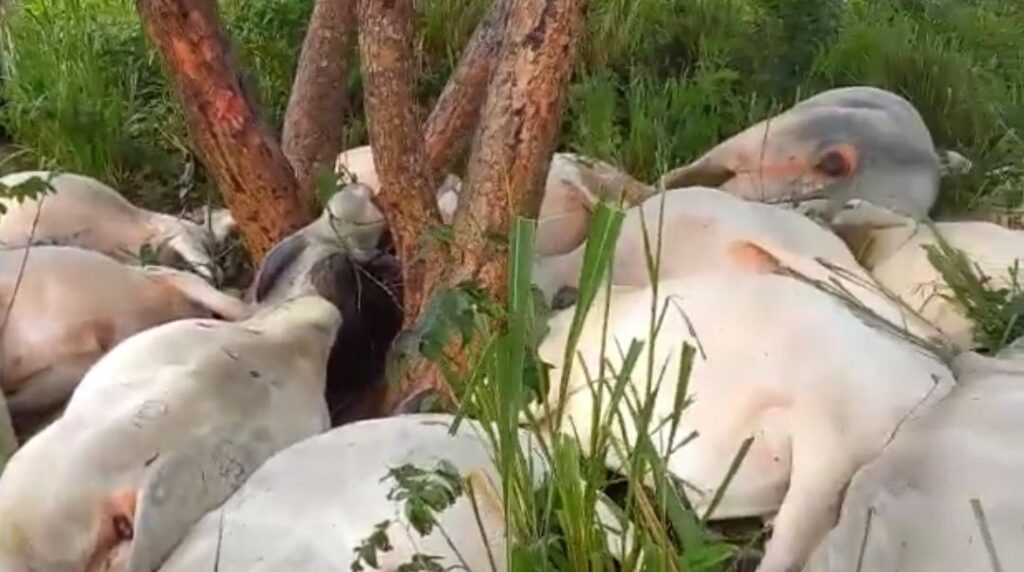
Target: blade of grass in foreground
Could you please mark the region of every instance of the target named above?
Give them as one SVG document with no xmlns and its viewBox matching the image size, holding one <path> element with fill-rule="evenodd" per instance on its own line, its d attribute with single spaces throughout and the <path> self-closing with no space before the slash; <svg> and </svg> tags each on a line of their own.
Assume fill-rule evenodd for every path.
<svg viewBox="0 0 1024 572">
<path fill-rule="evenodd" d="M 555 416 L 555 426 L 561 426 L 564 409 L 564 402 L 575 353 L 587 315 L 602 283 L 608 274 L 624 216 L 623 211 L 601 203 L 595 208 L 587 238 L 578 289 L 576 306 L 564 354 L 563 366 L 558 395 L 562 396 L 559 400 Z"/>
<path fill-rule="evenodd" d="M 495 359 L 496 368 L 492 372 L 493 389 L 498 393 L 496 405 L 498 430 L 499 469 L 503 477 L 503 493 L 506 500 L 506 530 L 515 531 L 523 528 L 532 529 L 532 524 L 525 522 L 534 511 L 521 508 L 530 506 L 533 496 L 533 478 L 532 455 L 521 450 L 519 438 L 519 412 L 525 401 L 524 374 L 527 359 L 526 348 L 533 317 L 533 299 L 531 274 L 536 223 L 518 216 L 511 230 L 508 281 L 508 294 L 505 335 L 498 341 Z M 509 567 L 513 565 L 512 550 L 506 556 Z M 508 507 L 519 508 L 515 513 Z"/>
</svg>

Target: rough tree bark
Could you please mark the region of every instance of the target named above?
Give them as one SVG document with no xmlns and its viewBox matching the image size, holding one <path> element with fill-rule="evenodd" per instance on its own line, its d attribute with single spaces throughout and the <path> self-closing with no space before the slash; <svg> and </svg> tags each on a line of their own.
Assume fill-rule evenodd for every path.
<svg viewBox="0 0 1024 572">
<path fill-rule="evenodd" d="M 300 193 L 294 174 L 275 137 L 260 119 L 256 105 L 244 86 L 213 0 L 136 0 L 136 5 L 148 37 L 160 53 L 182 103 L 192 140 L 197 146 L 200 157 L 211 173 L 237 222 L 250 253 L 257 261 L 281 238 L 309 222 L 315 214 L 314 196 Z"/>
<path fill-rule="evenodd" d="M 424 126 L 424 145 L 428 164 L 436 181 L 455 164 L 465 151 L 469 144 L 480 117 L 480 113 L 505 36 L 507 22 L 512 0 L 495 0 L 488 13 L 478 26 L 463 52 L 459 62 Z"/>
<path fill-rule="evenodd" d="M 518 215 L 536 218 L 540 206 L 543 186 L 555 146 L 579 37 L 583 27 L 586 0 L 512 0 L 505 37 L 489 84 L 472 148 L 467 181 L 453 225 L 454 244 L 449 258 L 430 263 L 420 285 L 423 300 L 439 287 L 474 279 L 497 301 L 506 300 L 508 245 L 494 240 L 493 236 L 508 236 L 511 218 Z M 450 399 L 451 393 L 438 369 L 423 361 L 412 365 L 398 388 L 389 395 L 388 406 L 393 410 L 402 410 L 420 394 L 433 390 L 444 400 Z M 445 348 L 457 363 L 465 357 L 454 341 Z"/>
<path fill-rule="evenodd" d="M 453 223 L 457 272 L 450 275 L 450 280 L 461 281 L 472 275 L 496 299 L 503 301 L 506 295 L 507 245 L 493 240 L 492 236 L 508 236 L 511 217 L 518 216 L 537 218 L 543 187 L 557 140 L 579 38 L 583 29 L 586 0 L 514 0 L 504 43 L 481 113 L 481 123 L 473 142 L 466 187 Z"/>
<path fill-rule="evenodd" d="M 414 13 L 412 0 L 358 0 L 359 36 L 364 84 L 365 107 L 375 166 L 380 182 L 377 201 L 385 215 L 403 267 L 404 307 L 407 325 L 418 316 L 426 295 L 423 285 L 430 253 L 423 250 L 430 245 L 420 239 L 430 227 L 441 223 L 435 193 L 422 144 L 420 114 L 415 102 L 414 31 Z"/>
<path fill-rule="evenodd" d="M 356 38 L 356 21 L 355 0 L 317 0 L 312 11 L 300 57 L 285 117 L 282 134 L 282 148 L 293 168 L 300 187 L 305 194 L 314 193 L 318 171 L 324 168 L 333 169 L 336 157 L 343 150 L 347 94 L 346 81 L 349 60 Z"/>
</svg>

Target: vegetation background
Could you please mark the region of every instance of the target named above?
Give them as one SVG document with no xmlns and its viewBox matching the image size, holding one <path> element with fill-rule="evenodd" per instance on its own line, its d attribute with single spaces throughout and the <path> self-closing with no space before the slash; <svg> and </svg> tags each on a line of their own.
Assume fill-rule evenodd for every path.
<svg viewBox="0 0 1024 572">
<path fill-rule="evenodd" d="M 976 163 L 970 176 L 952 183 L 942 208 L 959 212 L 981 206 L 1015 209 L 1024 203 L 1024 165 L 1024 3 L 999 0 L 591 0 L 587 30 L 562 131 L 561 147 L 615 162 L 642 180 L 652 181 L 666 169 L 687 162 L 727 136 L 810 93 L 836 85 L 867 84 L 890 88 L 909 98 L 923 114 L 939 146 L 959 151 Z M 132 2 L 125 0 L 22 0 L 7 9 L 3 32 L 0 125 L 8 142 L 0 172 L 45 164 L 93 175 L 118 187 L 133 200 L 166 210 L 215 197 L 193 159 L 178 106 L 152 49 L 148 46 Z M 220 0 L 221 8 L 252 86 L 270 124 L 279 129 L 313 0 Z M 423 0 L 419 1 L 420 95 L 426 105 L 440 92 L 466 41 L 489 4 L 488 0 Z M 366 143 L 359 67 L 351 66 L 347 140 L 352 147 Z"/>
</svg>

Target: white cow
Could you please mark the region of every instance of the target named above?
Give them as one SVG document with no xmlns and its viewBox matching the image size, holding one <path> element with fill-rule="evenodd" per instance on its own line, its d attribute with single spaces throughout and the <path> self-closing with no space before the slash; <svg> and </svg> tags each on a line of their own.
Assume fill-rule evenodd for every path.
<svg viewBox="0 0 1024 572">
<path fill-rule="evenodd" d="M 296 291 L 310 290 L 310 271 L 315 263 L 331 253 L 343 252 L 357 262 L 368 262 L 379 254 L 378 245 L 386 228 L 386 221 L 381 213 L 372 202 L 373 190 L 364 183 L 348 184 L 331 196 L 318 219 L 279 242 L 265 257 L 248 292 L 247 298 L 266 304 L 280 301 Z"/>
<path fill-rule="evenodd" d="M 387 353 L 402 324 L 402 308 L 401 266 L 393 256 L 381 252 L 376 248 L 386 222 L 372 203 L 372 192 L 364 184 L 351 184 L 338 191 L 329 201 L 321 217 L 278 243 L 265 257 L 247 294 L 248 301 L 262 305 L 273 304 L 297 295 L 315 293 L 325 297 L 337 306 L 343 315 L 343 323 L 332 350 L 328 369 L 327 396 L 333 425 L 376 413 L 387 390 L 384 373 Z"/>
<path fill-rule="evenodd" d="M 293 443 L 319 433 L 328 426 L 323 391 L 327 354 L 342 318 L 334 306 L 318 296 L 295 298 L 237 323 L 201 319 L 183 320 L 149 329 L 122 342 L 94 366 L 80 383 L 62 417 L 37 435 L 15 454 L 0 482 L 0 568 L 6 572 L 45 570 L 49 572 L 153 571 L 203 514 L 224 502 L 269 456 Z"/>
<path fill-rule="evenodd" d="M 20 248 L 0 251 L 0 313 L 4 322 L 0 353 L 0 387 L 8 397 L 8 405 L 16 418 L 23 413 L 37 413 L 58 405 L 68 397 L 88 369 L 103 355 L 122 340 L 149 327 L 183 318 L 219 316 L 228 319 L 239 319 L 246 310 L 243 302 L 219 291 L 197 275 L 169 268 L 128 266 L 98 252 L 63 246 L 35 246 L 28 249 Z"/>
<path fill-rule="evenodd" d="M 294 445 L 267 461 L 225 505 L 207 515 L 191 532 L 164 565 L 160 572 L 186 572 L 217 569 L 228 572 L 349 570 L 357 557 L 355 551 L 374 531 L 376 525 L 387 520 L 386 534 L 394 548 L 380 553 L 377 569 L 392 570 L 409 561 L 415 553 L 439 557 L 441 567 L 462 566 L 471 571 L 504 570 L 506 545 L 500 477 L 492 459 L 494 453 L 476 421 L 465 420 L 454 434 L 449 433 L 454 416 L 433 414 L 417 414 L 357 422 Z M 389 471 L 408 464 L 427 471 L 436 470 L 440 461 L 448 461 L 471 486 L 456 502 L 438 515 L 439 527 L 423 538 L 411 527 L 403 511 L 403 502 L 386 498 L 396 483 L 388 477 Z M 535 483 L 546 473 L 544 458 L 534 449 Z M 529 434 L 522 430 L 519 437 L 525 452 L 533 448 Z M 444 534 L 455 544 L 449 546 Z"/>
<path fill-rule="evenodd" d="M 632 206 L 655 194 L 655 189 L 636 180 L 608 163 L 570 153 L 556 153 L 552 158 L 538 218 L 535 251 L 538 256 L 544 257 L 562 254 L 572 251 L 584 242 L 588 232 L 592 210 L 600 200 L 617 203 L 621 198 L 626 206 Z"/>
<path fill-rule="evenodd" d="M 1024 496 L 1020 484 L 1024 469 L 1020 447 L 1024 434 L 1024 360 L 1008 351 L 994 359 L 966 352 L 956 360 L 957 386 L 937 405 L 909 418 L 880 457 L 860 470 L 849 486 L 838 523 L 815 554 L 804 572 L 903 572 L 1018 570 L 1024 562 L 1024 545 L 1018 541 L 1024 524 Z M 978 502 L 984 516 L 976 514 L 972 501 Z M 993 553 L 1001 568 L 992 563 Z M 992 541 L 990 554 L 986 533 Z"/>
<path fill-rule="evenodd" d="M 346 150 L 337 156 L 335 166 L 335 172 L 339 175 L 354 175 L 355 182 L 365 185 L 376 195 L 380 189 L 380 182 L 374 162 L 372 148 L 368 145 Z M 450 224 L 457 206 L 459 192 L 461 185 L 461 180 L 453 175 L 448 175 L 436 191 L 437 203 L 443 222 Z"/>
<path fill-rule="evenodd" d="M 863 322 L 837 299 L 791 277 L 772 274 L 770 256 L 760 255 L 760 270 L 710 272 L 659 283 L 659 300 L 652 300 L 652 288 L 613 288 L 607 325 L 607 351 L 601 356 L 604 303 L 602 294 L 584 323 L 564 395 L 560 390 L 573 310 L 554 315 L 539 357 L 554 366 L 548 398 L 535 411 L 561 430 L 578 436 L 585 450 L 590 444 L 594 421 L 633 444 L 638 427 L 630 408 L 643 407 L 649 392 L 653 395 L 652 441 L 667 458 L 668 470 L 688 485 L 687 492 L 699 511 L 705 511 L 745 438 L 754 437 L 753 444 L 713 518 L 778 515 L 760 572 L 796 571 L 835 521 L 843 489 L 857 469 L 880 453 L 902 418 L 945 394 L 953 383 L 952 374 L 940 360 L 908 340 Z M 624 393 L 632 403 L 621 403 L 616 413 L 609 411 L 613 380 L 598 381 L 602 358 L 607 360 L 606 378 L 621 370 L 626 350 L 633 339 L 645 342 Z M 674 416 L 683 342 L 697 348 L 688 393 L 693 401 L 683 414 L 672 441 L 672 423 L 662 423 Z M 647 376 L 651 306 L 663 316 L 653 357 L 655 383 L 664 371 L 660 387 L 652 386 Z M 565 401 L 565 420 L 547 416 Z M 700 436 L 680 449 L 680 444 L 694 432 Z"/>
<path fill-rule="evenodd" d="M 647 264 L 648 249 L 652 256 L 657 252 L 660 232 L 661 251 L 657 276 L 658 280 L 675 279 L 723 269 L 759 269 L 760 252 L 768 253 L 788 269 L 827 288 L 841 287 L 853 301 L 896 327 L 925 339 L 939 337 L 939 332 L 884 293 L 860 265 L 844 242 L 831 231 L 794 210 L 778 206 L 743 200 L 719 190 L 702 186 L 665 191 L 626 211 L 611 263 L 613 285 L 641 287 L 652 283 Z M 562 288 L 577 286 L 586 248 L 585 243 L 571 253 L 535 260 L 534 281 L 550 304 Z"/>
<path fill-rule="evenodd" d="M 853 86 L 827 90 L 804 99 L 782 113 L 758 123 L 721 143 L 690 164 L 667 174 L 661 179 L 665 189 L 699 185 L 713 186 L 749 200 L 773 202 L 822 198 L 827 199 L 826 210 L 835 210 L 850 200 L 863 199 L 920 220 L 926 217 L 938 195 L 943 156 L 935 147 L 929 131 L 920 114 L 909 101 L 891 91 L 865 86 Z M 964 169 L 962 157 L 946 152 L 947 170 Z"/>
<path fill-rule="evenodd" d="M 30 244 L 54 244 L 76 246 L 101 252 L 122 261 L 135 261 L 146 245 L 154 250 L 161 264 L 172 265 L 180 259 L 206 278 L 212 279 L 214 266 L 209 253 L 215 237 L 201 226 L 186 220 L 136 207 L 110 187 L 90 177 L 68 173 L 54 174 L 43 171 L 12 173 L 0 179 L 0 184 L 12 186 L 34 178 L 48 180 L 54 191 L 36 199 L 19 202 L 14 199 L 2 199 L 7 211 L 0 219 L 0 246 L 22 246 Z"/>
</svg>

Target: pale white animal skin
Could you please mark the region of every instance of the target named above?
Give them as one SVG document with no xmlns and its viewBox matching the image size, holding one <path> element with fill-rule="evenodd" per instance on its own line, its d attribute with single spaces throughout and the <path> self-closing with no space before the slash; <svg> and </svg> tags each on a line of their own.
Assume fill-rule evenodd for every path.
<svg viewBox="0 0 1024 572">
<path fill-rule="evenodd" d="M 182 320 L 149 329 L 122 342 L 92 368 L 75 391 L 63 416 L 28 442 L 16 453 L 0 481 L 0 571 L 78 572 L 155 570 L 177 543 L 205 513 L 223 503 L 271 454 L 327 428 L 327 412 L 323 394 L 328 352 L 342 318 L 334 306 L 318 296 L 295 298 L 237 323 L 209 320 Z"/>
<path fill-rule="evenodd" d="M 202 206 L 189 213 L 189 218 L 211 233 L 215 242 L 219 244 L 223 244 L 233 232 L 237 231 L 237 223 L 232 214 L 228 208 L 211 208 L 208 206 Z"/>
<path fill-rule="evenodd" d="M 827 284 L 839 283 L 858 302 L 899 329 L 906 330 L 923 339 L 940 338 L 939 332 L 884 293 L 857 261 L 844 242 L 830 230 L 792 209 L 744 200 L 715 189 L 700 186 L 665 191 L 626 211 L 612 261 L 612 284 L 620 286 L 646 286 L 651 283 L 644 228 L 652 255 L 657 252 L 660 232 L 661 253 L 657 276 L 659 280 L 675 279 L 717 270 L 741 270 L 752 265 L 757 272 L 758 261 L 750 257 L 749 244 L 767 253 L 783 265 L 807 278 Z M 550 304 L 561 288 L 578 286 L 586 248 L 585 243 L 568 254 L 537 259 L 534 264 L 534 281 Z"/>
<path fill-rule="evenodd" d="M 0 250 L 0 309 L 6 317 L 0 349 L 0 387 L 8 397 L 8 405 L 16 418 L 20 413 L 44 411 L 65 401 L 87 370 L 103 355 L 122 340 L 147 328 L 178 319 L 217 315 L 230 320 L 240 318 L 246 310 L 243 302 L 219 291 L 197 275 L 164 267 L 144 267 L 124 265 L 98 252 L 65 246 L 36 246 L 30 248 L 27 256 L 24 248 Z"/>
<path fill-rule="evenodd" d="M 884 206 L 919 220 L 926 218 L 937 197 L 942 170 L 939 152 L 921 115 L 909 101 L 893 92 L 869 86 L 846 86 L 822 91 L 798 102 L 790 108 L 750 127 L 722 142 L 690 164 L 667 173 L 661 180 L 665 188 L 705 185 L 717 187 L 749 200 L 772 202 L 825 198 L 828 211 L 840 207 L 849 200 L 860 199 Z M 962 167 L 962 157 L 945 154 L 956 170 Z"/>
<path fill-rule="evenodd" d="M 31 240 L 33 244 L 56 244 L 74 246 L 98 251 L 125 262 L 135 261 L 146 245 L 156 251 L 161 263 L 168 264 L 172 261 L 171 253 L 175 253 L 196 272 L 211 280 L 215 268 L 209 252 L 214 242 L 214 236 L 202 227 L 190 221 L 136 207 L 126 200 L 115 190 L 93 178 L 71 173 L 53 175 L 45 170 L 10 174 L 0 179 L 1 184 L 12 186 L 32 178 L 48 180 L 54 191 L 35 199 L 19 203 L 12 198 L 0 201 L 8 210 L 0 219 L 0 246 L 25 246 Z"/>
<path fill-rule="evenodd" d="M 667 457 L 668 470 L 688 484 L 687 491 L 700 514 L 706 508 L 745 438 L 754 437 L 753 445 L 712 518 L 777 515 L 760 572 L 783 572 L 798 569 L 835 521 L 842 491 L 856 469 L 880 453 L 902 418 L 944 395 L 953 383 L 952 374 L 942 362 L 909 342 L 865 324 L 834 298 L 792 278 L 770 274 L 726 272 L 711 272 L 659 283 L 659 300 L 653 303 L 651 288 L 613 288 L 607 325 L 607 377 L 620 370 L 631 340 L 648 341 L 652 303 L 663 320 L 654 355 L 655 378 L 665 371 L 661 388 L 649 388 L 647 373 L 649 342 L 643 346 L 625 391 L 635 409 L 647 402 L 648 391 L 653 392 L 652 444 Z M 614 416 L 608 407 L 611 386 L 596 381 L 600 369 L 604 298 L 602 294 L 585 321 L 567 386 L 565 416 L 559 430 L 578 435 L 585 451 L 590 442 L 597 391 L 605 392 L 597 422 L 619 434 L 619 415 L 624 419 L 626 444 L 635 442 L 636 424 L 625 403 Z M 554 409 L 561 399 L 559 390 L 573 310 L 564 311 L 551 318 L 549 334 L 540 347 L 540 358 L 554 366 L 547 403 Z M 692 399 L 671 442 L 672 424 L 660 424 L 674 415 L 682 343 L 697 347 L 688 393 Z M 700 435 L 686 446 L 678 446 L 695 431 Z"/>
<path fill-rule="evenodd" d="M 939 272 L 928 259 L 926 246 L 938 247 L 938 235 L 950 246 L 964 253 L 977 270 L 990 279 L 989 288 L 996 289 L 1009 287 L 1013 279 L 1022 280 L 1024 273 L 1017 262 L 1024 263 L 1024 232 L 1005 228 L 995 223 L 980 221 L 935 222 L 930 226 L 871 205 L 851 205 L 849 218 L 840 215 L 835 222 L 838 232 L 845 237 L 865 268 L 869 270 L 875 280 L 939 330 L 957 347 L 963 350 L 976 349 L 973 332 L 975 325 L 956 304 L 946 298 L 952 293 Z"/>
<path fill-rule="evenodd" d="M 545 185 L 539 213 L 535 247 L 536 254 L 543 257 L 569 252 L 581 244 L 587 236 L 592 209 L 601 200 L 616 202 L 622 197 L 626 205 L 633 205 L 654 194 L 656 189 L 638 181 L 610 164 L 571 153 L 555 153 L 552 158 Z M 358 181 L 366 184 L 377 192 L 380 182 L 373 163 L 372 149 L 368 146 L 350 149 L 338 156 L 338 171 L 343 166 L 357 176 Z M 456 212 L 462 181 L 449 173 L 438 193 L 438 203 L 443 222 L 450 224 Z"/>
<path fill-rule="evenodd" d="M 956 359 L 957 385 L 942 401 L 908 420 L 882 455 L 859 471 L 849 487 L 839 521 L 804 570 L 808 572 L 913 572 L 994 570 L 971 500 L 978 499 L 997 554 L 1004 570 L 1018 570 L 1024 562 L 1024 544 L 1017 541 L 1024 526 L 1024 494 L 1020 483 L 1024 470 L 1024 459 L 1019 450 L 1024 434 L 1024 361 L 1008 352 L 991 359 L 968 351 Z"/>
<path fill-rule="evenodd" d="M 353 423 L 294 445 L 267 461 L 222 507 L 205 516 L 162 567 L 161 572 L 212 570 L 215 561 L 222 572 L 350 570 L 357 548 L 373 531 L 378 522 L 392 520 L 386 531 L 394 550 L 380 553 L 379 570 L 394 570 L 418 552 L 441 557 L 440 566 L 464 565 L 475 571 L 504 570 L 506 550 L 500 477 L 492 460 L 493 452 L 476 421 L 465 420 L 454 435 L 448 434 L 454 417 L 441 414 L 414 414 Z M 439 525 L 457 546 L 456 554 L 438 528 L 423 538 L 411 526 L 402 511 L 403 503 L 385 498 L 396 483 L 387 478 L 389 470 L 408 464 L 430 472 L 443 460 L 450 462 L 463 477 L 469 477 L 474 488 L 438 515 Z M 533 450 L 536 483 L 546 472 L 546 464 L 525 430 L 519 434 L 525 452 Z M 478 509 L 483 529 L 477 524 L 473 503 Z"/>
<path fill-rule="evenodd" d="M 464 566 L 469 570 L 501 572 L 505 570 L 506 539 L 500 476 L 493 462 L 494 452 L 478 421 L 463 419 L 454 434 L 450 433 L 456 417 L 445 414 L 413 414 L 352 423 L 294 445 L 267 461 L 221 508 L 208 514 L 189 534 L 159 572 L 182 572 L 211 569 L 216 561 L 219 571 L 233 572 L 349 570 L 355 560 L 354 550 L 385 520 L 392 521 L 385 530 L 394 549 L 380 552 L 377 569 L 392 570 L 407 562 L 417 553 L 440 557 L 441 567 Z M 404 516 L 402 502 L 386 499 L 396 482 L 387 478 L 389 470 L 408 464 L 426 471 L 436 470 L 441 460 L 449 462 L 469 484 L 453 505 L 438 514 L 439 527 L 427 536 L 420 536 Z M 548 473 L 548 466 L 535 437 L 523 429 L 519 433 L 519 448 L 529 455 L 535 488 Z M 608 531 L 609 548 L 613 555 L 622 556 L 620 523 L 606 505 L 607 499 L 599 497 L 596 514 Z"/>
</svg>

